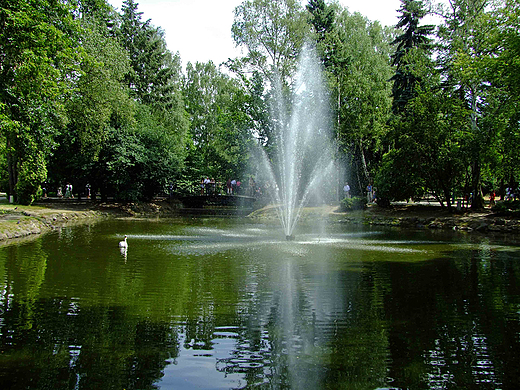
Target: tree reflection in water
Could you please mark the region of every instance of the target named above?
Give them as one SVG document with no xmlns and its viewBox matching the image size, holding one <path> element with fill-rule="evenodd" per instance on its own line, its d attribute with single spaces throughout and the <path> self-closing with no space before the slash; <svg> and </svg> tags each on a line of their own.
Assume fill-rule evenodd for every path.
<svg viewBox="0 0 520 390">
<path fill-rule="evenodd" d="M 519 255 L 516 248 L 478 239 L 474 244 L 459 236 L 435 237 L 426 232 L 404 239 L 405 232 L 331 234 L 318 240 L 301 232 L 295 242 L 273 241 L 269 227 L 230 226 L 220 221 L 221 227 L 207 229 L 203 220 L 175 226 L 148 221 L 134 222 L 133 245 L 125 260 L 112 243 L 118 232 L 129 230 L 124 222 L 112 222 L 91 227 L 80 227 L 25 244 L 0 248 L 0 384 L 2 388 L 123 388 L 127 389 L 182 388 L 372 389 L 379 388 L 517 388 L 520 368 L 520 310 Z"/>
</svg>

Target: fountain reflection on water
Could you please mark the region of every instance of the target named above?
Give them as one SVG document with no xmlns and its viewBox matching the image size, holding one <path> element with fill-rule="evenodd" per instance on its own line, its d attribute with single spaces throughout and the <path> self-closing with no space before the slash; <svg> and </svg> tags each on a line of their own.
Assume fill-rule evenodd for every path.
<svg viewBox="0 0 520 390">
<path fill-rule="evenodd" d="M 274 229 L 269 224 L 246 224 L 221 228 L 214 226 L 192 227 L 184 229 L 184 235 L 146 235 L 142 238 L 171 243 L 165 246 L 174 255 L 186 258 L 197 258 L 204 263 L 212 263 L 221 258 L 232 257 L 242 253 L 240 266 L 243 270 L 242 292 L 237 311 L 241 313 L 241 323 L 248 326 L 232 328 L 230 323 L 212 337 L 212 350 L 204 350 L 205 355 L 217 358 L 216 369 L 229 375 L 256 372 L 255 378 L 249 378 L 253 383 L 258 382 L 274 388 L 323 389 L 324 376 L 321 353 L 329 354 L 339 332 L 351 332 L 349 322 L 358 315 L 357 310 L 362 310 L 354 292 L 360 283 L 358 272 L 351 272 L 346 276 L 340 272 L 331 272 L 337 265 L 337 259 L 349 252 L 352 259 L 352 267 L 357 267 L 360 253 L 386 253 L 399 254 L 403 259 L 420 256 L 429 257 L 427 252 L 406 240 L 382 241 L 380 232 L 362 231 L 329 231 L 324 235 L 314 233 L 308 224 L 301 224 L 297 240 L 290 242 L 279 240 L 280 229 Z M 386 352 L 383 347 L 370 354 L 371 363 L 380 376 L 384 376 Z M 179 377 L 183 367 L 172 366 L 167 371 L 168 378 Z M 377 322 L 369 330 L 377 334 Z M 225 347 L 230 345 L 230 338 L 232 346 L 226 352 Z"/>
<path fill-rule="evenodd" d="M 331 149 L 331 123 L 329 109 L 329 97 L 325 88 L 321 66 L 313 49 L 305 46 L 301 56 L 290 110 L 287 106 L 280 83 L 274 89 L 274 103 L 271 114 L 271 122 L 275 135 L 275 142 L 276 152 L 274 156 L 268 156 L 262 150 L 261 155 L 262 162 L 261 167 L 268 180 L 274 187 L 270 193 L 276 206 L 277 212 L 287 240 L 294 240 L 293 232 L 303 208 L 311 196 L 317 195 L 323 181 L 331 171 L 333 164 Z"/>
<path fill-rule="evenodd" d="M 229 219 L 184 220 L 180 221 L 132 220 L 106 220 L 91 227 L 66 228 L 20 246 L 0 248 L 0 321 L 2 356 L 0 379 L 3 388 L 107 388 L 224 389 L 235 388 L 308 389 L 355 388 L 366 389 L 445 388 L 460 383 L 469 387 L 517 388 L 519 345 L 518 291 L 512 288 L 518 280 L 519 247 L 488 237 L 481 239 L 451 232 L 410 231 L 330 224 L 323 235 L 308 220 L 298 223 L 298 239 L 289 243 L 279 239 L 283 229 L 276 223 Z M 128 234 L 133 246 L 124 262 L 114 245 L 122 231 Z M 513 340 L 505 349 L 503 340 Z"/>
</svg>

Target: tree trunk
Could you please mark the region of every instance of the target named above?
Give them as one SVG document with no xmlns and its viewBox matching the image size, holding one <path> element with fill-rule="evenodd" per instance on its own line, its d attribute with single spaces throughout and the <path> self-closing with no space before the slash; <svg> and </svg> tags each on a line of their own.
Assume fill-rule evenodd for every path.
<svg viewBox="0 0 520 390">
<path fill-rule="evenodd" d="M 450 214 L 452 213 L 451 197 L 451 193 L 449 189 L 447 188 L 443 188 L 444 198 L 445 196 L 446 201 L 447 209 Z"/>
<path fill-rule="evenodd" d="M 478 152 L 471 167 L 471 172 L 472 178 L 471 187 L 473 195 L 472 200 L 471 208 L 474 210 L 484 209 L 484 203 L 482 195 L 481 184 L 480 152 Z M 471 94 L 471 126 L 473 135 L 476 136 L 480 131 L 477 121 L 478 116 L 477 115 L 478 101 L 476 92 L 477 88 L 471 84 L 470 90 Z M 480 149 L 480 145 L 478 145 L 478 150 Z"/>
<path fill-rule="evenodd" d="M 474 210 L 480 210 L 484 208 L 484 200 L 482 195 L 481 180 L 481 174 L 480 163 L 476 160 L 472 165 L 472 192 L 473 194 L 471 208 Z"/>
<path fill-rule="evenodd" d="M 359 141 L 359 145 L 358 145 L 360 152 L 362 165 L 363 171 L 365 177 L 367 182 L 370 183 L 370 178 L 366 162 L 363 149 L 362 142 L 362 138 L 360 138 Z"/>
<path fill-rule="evenodd" d="M 9 192 L 8 196 L 13 195 L 16 199 L 15 193 L 15 189 L 17 180 L 16 159 L 15 159 L 10 151 L 11 147 L 11 143 L 9 139 L 7 139 L 7 144 L 6 144 L 8 152 L 7 153 L 8 174 L 9 176 Z"/>
</svg>

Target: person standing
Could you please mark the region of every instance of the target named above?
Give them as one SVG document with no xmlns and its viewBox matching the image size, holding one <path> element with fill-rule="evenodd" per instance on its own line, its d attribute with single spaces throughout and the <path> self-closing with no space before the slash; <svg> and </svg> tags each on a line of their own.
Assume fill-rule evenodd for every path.
<svg viewBox="0 0 520 390">
<path fill-rule="evenodd" d="M 372 189 L 372 185 L 369 183 L 367 186 L 367 203 L 371 203 L 373 198 L 371 197 L 373 196 Z"/>
<path fill-rule="evenodd" d="M 343 188 L 344 196 L 344 198 L 349 198 L 349 200 L 351 196 L 350 195 L 350 187 L 348 183 L 349 182 L 346 182 Z"/>
<path fill-rule="evenodd" d="M 227 195 L 231 195 L 232 194 L 232 190 L 231 179 L 228 179 L 226 183 Z"/>
<path fill-rule="evenodd" d="M 210 183 L 210 190 L 212 195 L 215 195 L 216 193 L 216 180 L 213 178 L 211 178 Z"/>
<path fill-rule="evenodd" d="M 204 186 L 206 195 L 210 195 L 211 190 L 210 187 L 211 187 L 211 183 L 209 177 L 206 177 L 204 180 Z"/>
<path fill-rule="evenodd" d="M 255 195 L 256 191 L 255 186 L 255 182 L 252 176 L 250 176 L 249 181 L 249 196 L 253 197 Z"/>
</svg>

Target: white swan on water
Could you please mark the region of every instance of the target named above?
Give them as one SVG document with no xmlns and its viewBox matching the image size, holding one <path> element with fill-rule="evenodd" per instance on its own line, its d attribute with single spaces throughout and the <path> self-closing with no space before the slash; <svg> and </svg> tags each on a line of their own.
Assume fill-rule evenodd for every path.
<svg viewBox="0 0 520 390">
<path fill-rule="evenodd" d="M 125 235 L 124 238 L 124 240 L 119 242 L 119 247 L 122 248 L 127 248 L 128 246 L 127 239 L 127 235 Z"/>
</svg>

